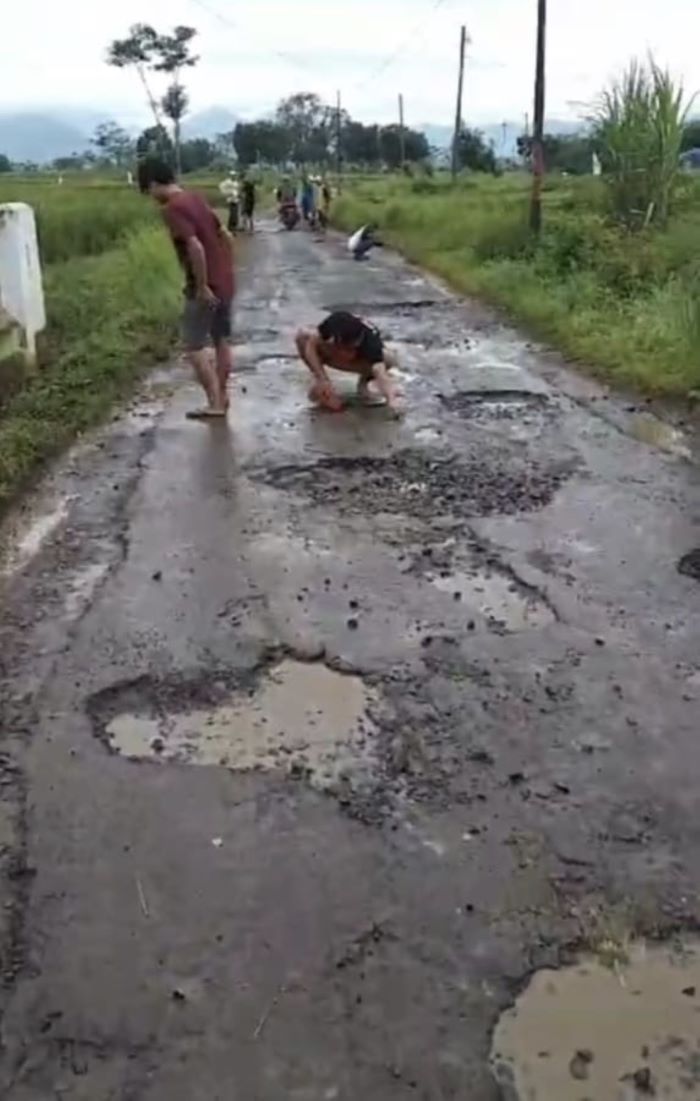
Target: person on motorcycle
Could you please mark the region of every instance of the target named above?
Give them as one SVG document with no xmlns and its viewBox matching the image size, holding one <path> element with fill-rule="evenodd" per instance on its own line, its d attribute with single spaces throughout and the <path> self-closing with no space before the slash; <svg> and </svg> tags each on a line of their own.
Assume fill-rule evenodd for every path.
<svg viewBox="0 0 700 1101">
<path fill-rule="evenodd" d="M 300 329 L 295 337 L 296 348 L 302 361 L 310 371 L 314 381 L 309 393 L 310 400 L 329 411 L 338 412 L 343 410 L 344 404 L 330 380 L 327 367 L 357 375 L 357 396 L 364 405 L 385 404 L 395 416 L 401 415 L 396 393 L 389 374 L 390 369 L 397 366 L 396 356 L 384 346 L 379 330 L 351 313 L 344 311 L 333 311 L 316 329 Z M 377 394 L 369 387 L 376 386 Z"/>
<path fill-rule="evenodd" d="M 282 179 L 276 191 L 276 196 L 279 206 L 289 203 L 296 203 L 296 190 L 294 184 L 287 175 Z"/>
</svg>

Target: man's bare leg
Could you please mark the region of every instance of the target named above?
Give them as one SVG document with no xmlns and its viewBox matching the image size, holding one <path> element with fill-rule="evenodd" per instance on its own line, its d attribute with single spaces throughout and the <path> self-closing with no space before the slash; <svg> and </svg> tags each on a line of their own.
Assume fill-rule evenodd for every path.
<svg viewBox="0 0 700 1101">
<path fill-rule="evenodd" d="M 229 341 L 223 341 L 216 346 L 216 369 L 218 397 L 220 406 L 227 411 L 230 405 L 230 400 L 228 390 L 228 382 L 233 370 L 233 350 Z"/>
<path fill-rule="evenodd" d="M 225 415 L 225 408 L 222 403 L 217 369 L 211 352 L 207 347 L 195 351 L 191 351 L 189 356 L 195 375 L 207 398 L 207 408 L 195 412 L 188 414 L 192 417 L 221 416 Z"/>
<path fill-rule="evenodd" d="M 398 395 L 387 369 L 386 361 L 373 366 L 373 379 L 380 394 L 386 401 L 387 406 L 395 415 L 399 415 L 401 411 L 398 401 Z"/>
</svg>

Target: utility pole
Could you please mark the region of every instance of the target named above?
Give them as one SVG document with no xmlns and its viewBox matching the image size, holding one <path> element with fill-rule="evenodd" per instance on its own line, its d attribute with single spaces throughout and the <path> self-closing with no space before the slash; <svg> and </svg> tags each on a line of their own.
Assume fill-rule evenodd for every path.
<svg viewBox="0 0 700 1101">
<path fill-rule="evenodd" d="M 458 167 L 459 142 L 462 124 L 462 103 L 464 72 L 466 41 L 466 27 L 462 25 L 460 33 L 459 62 L 459 69 L 456 106 L 455 125 L 452 147 L 452 180 L 456 178 Z"/>
<path fill-rule="evenodd" d="M 538 7 L 537 24 L 537 46 L 532 149 L 532 169 L 533 173 L 530 215 L 530 225 L 533 233 L 538 236 L 541 230 L 542 220 L 542 189 L 544 173 L 544 151 L 543 147 L 545 103 L 546 37 L 547 0 L 537 0 Z"/>
<path fill-rule="evenodd" d="M 338 179 L 338 189 L 340 190 L 342 170 L 342 155 L 341 132 L 341 93 L 338 89 L 336 101 L 336 172 Z"/>
<path fill-rule="evenodd" d="M 399 106 L 399 128 L 400 152 L 401 168 L 403 169 L 406 161 L 405 146 L 404 112 L 404 103 L 403 94 L 399 94 L 398 100 Z"/>
</svg>

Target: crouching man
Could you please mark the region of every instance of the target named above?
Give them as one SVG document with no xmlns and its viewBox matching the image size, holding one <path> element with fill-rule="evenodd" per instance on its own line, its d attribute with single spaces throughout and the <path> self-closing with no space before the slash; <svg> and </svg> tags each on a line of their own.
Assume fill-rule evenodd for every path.
<svg viewBox="0 0 700 1101">
<path fill-rule="evenodd" d="M 313 383 L 309 393 L 310 400 L 329 411 L 338 412 L 344 408 L 343 402 L 332 384 L 327 367 L 357 376 L 357 392 L 359 400 L 366 404 L 386 404 L 395 415 L 401 414 L 396 392 L 389 374 L 390 368 L 398 366 L 395 357 L 385 348 L 378 330 L 353 314 L 345 311 L 332 312 L 316 329 L 300 329 L 296 336 L 296 346 L 300 357 L 313 376 Z"/>
</svg>

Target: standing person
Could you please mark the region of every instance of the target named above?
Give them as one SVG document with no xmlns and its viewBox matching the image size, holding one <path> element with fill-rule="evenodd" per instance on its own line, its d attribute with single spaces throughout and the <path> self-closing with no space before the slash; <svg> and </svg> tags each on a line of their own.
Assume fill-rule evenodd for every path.
<svg viewBox="0 0 700 1101">
<path fill-rule="evenodd" d="M 321 204 L 326 224 L 328 224 L 330 220 L 330 213 L 332 198 L 332 193 L 330 185 L 327 179 L 323 178 L 321 186 Z"/>
<path fill-rule="evenodd" d="M 315 216 L 315 194 L 313 181 L 304 173 L 301 184 L 300 203 L 303 217 L 307 224 L 312 224 Z"/>
<path fill-rule="evenodd" d="M 238 179 L 235 172 L 231 171 L 228 176 L 219 184 L 219 189 L 227 203 L 228 211 L 228 229 L 229 233 L 234 234 L 237 232 L 239 220 L 239 213 L 240 191 Z"/>
<path fill-rule="evenodd" d="M 398 365 L 395 356 L 385 348 L 378 330 L 355 315 L 345 311 L 335 311 L 326 317 L 316 329 L 299 329 L 295 339 L 296 347 L 300 358 L 310 371 L 314 380 L 309 395 L 310 399 L 329 411 L 340 412 L 344 406 L 329 377 L 327 367 L 354 374 L 358 377 L 357 390 L 358 399 L 365 404 L 385 403 L 395 415 L 399 414 L 397 395 L 388 371 Z M 371 384 L 376 386 L 379 395 L 372 393 Z"/>
<path fill-rule="evenodd" d="M 252 234 L 254 231 L 254 218 L 256 202 L 256 185 L 250 176 L 246 175 L 243 180 L 242 187 L 242 206 L 243 228 Z"/>
<path fill-rule="evenodd" d="M 234 293 L 233 244 L 230 234 L 222 227 L 217 216 L 202 197 L 177 185 L 172 168 L 160 159 L 146 159 L 138 165 L 138 181 L 141 192 L 152 196 L 162 209 L 162 214 L 185 274 L 185 301 L 182 323 L 183 340 L 196 376 L 206 396 L 207 406 L 187 413 L 190 419 L 224 418 L 230 405 L 226 386 L 233 367 L 231 346 L 232 326 L 231 318 Z M 215 349 L 212 357 L 209 344 Z"/>
</svg>

